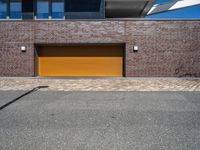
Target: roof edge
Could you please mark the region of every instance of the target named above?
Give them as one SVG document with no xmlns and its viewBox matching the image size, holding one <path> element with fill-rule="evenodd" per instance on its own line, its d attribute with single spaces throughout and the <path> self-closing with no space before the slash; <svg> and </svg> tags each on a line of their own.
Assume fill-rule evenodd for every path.
<svg viewBox="0 0 200 150">
<path fill-rule="evenodd" d="M 154 3 L 156 0 L 149 0 L 143 10 L 140 16 L 142 18 L 144 18 L 152 7 L 153 7 Z"/>
</svg>

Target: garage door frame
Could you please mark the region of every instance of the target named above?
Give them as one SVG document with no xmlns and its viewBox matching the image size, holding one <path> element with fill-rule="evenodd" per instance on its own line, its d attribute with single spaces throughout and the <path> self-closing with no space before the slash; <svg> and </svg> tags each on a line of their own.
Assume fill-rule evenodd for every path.
<svg viewBox="0 0 200 150">
<path fill-rule="evenodd" d="M 34 76 L 40 77 L 38 72 L 39 68 L 38 60 L 39 56 L 38 51 L 39 53 L 40 47 L 44 47 L 46 46 L 48 47 L 53 46 L 51 47 L 59 46 L 57 47 L 62 46 L 66 46 L 64 47 L 71 46 L 122 46 L 123 48 L 123 59 L 122 70 L 123 74 L 122 72 L 122 77 L 125 77 L 126 75 L 126 56 L 125 58 L 126 54 L 126 44 L 124 43 L 88 43 L 90 44 L 83 43 L 79 44 L 81 43 L 76 44 L 78 43 L 75 43 L 71 44 L 35 44 L 34 59 L 35 57 L 34 68 Z M 71 76 L 74 78 L 81 78 L 79 77 L 73 76 L 75 77 Z M 45 77 L 46 78 L 53 78 L 52 77 L 47 77 L 49 76 Z M 54 76 L 58 78 L 60 76 Z M 84 77 L 82 78 L 88 78 L 86 77 L 82 76 Z M 101 78 L 105 78 L 103 77 L 98 77 Z M 68 77 L 67 75 L 66 77 Z M 111 76 L 110 78 L 112 78 Z"/>
</svg>

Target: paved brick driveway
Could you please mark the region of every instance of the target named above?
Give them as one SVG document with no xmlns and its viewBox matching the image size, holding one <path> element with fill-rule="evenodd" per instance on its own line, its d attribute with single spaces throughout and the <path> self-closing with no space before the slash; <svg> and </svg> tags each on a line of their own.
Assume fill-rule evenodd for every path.
<svg viewBox="0 0 200 150">
<path fill-rule="evenodd" d="M 61 79 L 39 78 L 6 78 L 2 77 L 1 79 L 0 77 L 0 90 L 28 90 L 40 85 L 45 85 L 49 86 L 49 88 L 44 90 L 63 91 L 200 91 L 200 79 L 195 79 L 167 78 L 112 78 L 101 78 L 103 79 L 98 78 L 90 79 L 92 78 L 82 79 Z"/>
</svg>

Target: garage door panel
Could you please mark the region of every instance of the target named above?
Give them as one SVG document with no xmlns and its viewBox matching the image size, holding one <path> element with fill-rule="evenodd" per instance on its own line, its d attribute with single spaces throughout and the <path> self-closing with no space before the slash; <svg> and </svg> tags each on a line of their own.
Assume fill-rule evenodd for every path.
<svg viewBox="0 0 200 150">
<path fill-rule="evenodd" d="M 115 47 L 117 46 L 110 47 L 111 51 L 108 52 L 109 48 L 107 46 L 105 51 L 105 47 L 106 46 L 95 49 L 92 47 L 88 46 L 86 50 L 86 47 L 83 48 L 79 47 L 79 50 L 76 46 L 75 49 L 66 47 L 62 47 L 60 52 L 57 47 L 52 48 L 44 48 L 40 51 L 39 56 L 38 62 L 39 66 L 39 76 L 122 76 L 123 74 L 123 48 Z M 71 51 L 73 50 L 75 51 L 78 49 L 79 52 L 83 50 L 85 51 L 84 56 L 83 54 L 82 58 L 80 53 L 76 52 L 72 55 Z M 96 50 L 103 50 L 100 52 L 91 52 L 91 51 L 91 49 Z M 85 55 L 90 52 L 90 55 Z M 107 57 L 106 52 L 109 54 Z M 55 51 L 59 51 L 58 54 Z M 54 56 L 52 53 L 56 53 Z M 88 49 L 90 50 L 88 52 L 87 49 Z M 104 54 L 101 52 L 104 51 Z M 77 53 L 77 56 L 74 54 Z M 60 54 L 64 54 L 64 56 L 62 55 Z"/>
</svg>

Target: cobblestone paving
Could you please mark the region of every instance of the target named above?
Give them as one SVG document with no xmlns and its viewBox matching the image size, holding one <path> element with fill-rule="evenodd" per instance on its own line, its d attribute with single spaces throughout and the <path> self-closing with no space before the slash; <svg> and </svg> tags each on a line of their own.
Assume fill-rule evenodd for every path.
<svg viewBox="0 0 200 150">
<path fill-rule="evenodd" d="M 189 79 L 161 78 L 163 79 L 155 78 L 143 78 L 139 79 L 135 78 L 123 78 L 89 79 L 66 79 L 34 78 L 0 78 L 0 90 L 5 90 L 3 91 L 12 90 L 29 90 L 37 86 L 44 85 L 49 87 L 48 89 L 44 89 L 42 90 L 63 91 L 200 91 L 200 79 Z"/>
</svg>

